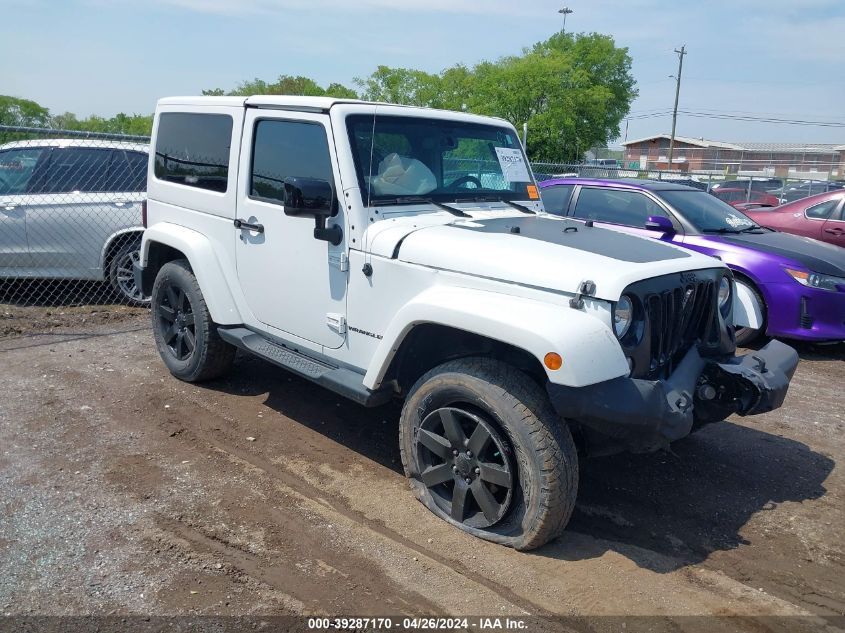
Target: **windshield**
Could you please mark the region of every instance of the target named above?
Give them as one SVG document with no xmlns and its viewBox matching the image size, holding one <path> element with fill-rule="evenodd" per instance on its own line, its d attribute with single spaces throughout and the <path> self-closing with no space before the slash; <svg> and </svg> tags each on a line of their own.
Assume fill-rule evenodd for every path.
<svg viewBox="0 0 845 633">
<path fill-rule="evenodd" d="M 346 119 L 363 201 L 368 206 L 384 203 L 419 203 L 421 197 L 442 203 L 476 200 L 540 200 L 518 138 L 512 130 L 505 127 L 416 117 L 353 115 Z"/>
<path fill-rule="evenodd" d="M 670 204 L 691 224 L 698 230 L 702 232 L 739 232 L 757 227 L 755 222 L 742 213 L 713 195 L 700 191 L 669 190 L 659 192 L 660 196 Z"/>
</svg>

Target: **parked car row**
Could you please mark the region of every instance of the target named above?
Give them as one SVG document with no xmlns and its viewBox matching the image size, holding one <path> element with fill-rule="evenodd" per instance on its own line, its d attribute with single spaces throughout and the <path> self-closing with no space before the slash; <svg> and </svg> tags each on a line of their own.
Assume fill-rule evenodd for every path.
<svg viewBox="0 0 845 633">
<path fill-rule="evenodd" d="M 693 188 L 668 182 L 641 180 L 617 180 L 558 178 L 541 183 L 544 204 L 548 212 L 614 228 L 627 232 L 658 239 L 719 258 L 733 270 L 736 277 L 738 308 L 750 325 L 737 329 L 737 344 L 749 345 L 762 335 L 818 342 L 845 341 L 845 250 L 834 244 L 845 245 L 844 192 L 824 194 L 809 202 L 801 201 L 790 208 L 751 212 L 749 217 L 716 197 Z M 825 236 L 831 244 L 808 238 Z M 793 235 L 777 230 L 786 228 L 799 234 Z"/>
</svg>

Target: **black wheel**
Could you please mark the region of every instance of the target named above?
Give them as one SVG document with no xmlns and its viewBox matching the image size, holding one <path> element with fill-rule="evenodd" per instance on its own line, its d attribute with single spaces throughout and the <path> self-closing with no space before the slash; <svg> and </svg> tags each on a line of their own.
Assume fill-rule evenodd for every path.
<svg viewBox="0 0 845 633">
<path fill-rule="evenodd" d="M 400 445 L 405 472 L 417 497 L 438 516 L 476 536 L 523 550 L 536 548 L 558 536 L 566 526 L 574 507 L 578 483 L 578 461 L 576 449 L 566 423 L 556 415 L 543 389 L 523 373 L 504 363 L 486 357 L 450 361 L 428 372 L 413 387 L 404 406 L 400 423 Z"/>
<path fill-rule="evenodd" d="M 196 279 L 185 259 L 166 263 L 159 271 L 152 289 L 152 317 L 155 340 L 160 355 L 170 371 L 176 377 L 189 382 L 198 382 L 215 378 L 225 374 L 232 366 L 236 349 L 221 339 L 216 326 L 212 321 L 206 304 Z"/>
<path fill-rule="evenodd" d="M 753 284 L 742 279 L 736 278 L 736 284 L 745 286 L 750 292 L 752 296 L 760 308 L 763 319 L 763 324 L 760 328 L 756 329 L 745 327 L 736 327 L 735 331 L 736 345 L 739 347 L 748 347 L 758 341 L 766 330 L 766 319 L 767 311 L 765 301 L 757 289 Z"/>
<path fill-rule="evenodd" d="M 133 264 L 139 261 L 140 238 L 133 238 L 120 247 L 110 262 L 108 271 L 110 284 L 125 302 L 134 305 L 149 305 L 150 297 L 144 295 L 135 282 L 133 268 Z"/>
</svg>

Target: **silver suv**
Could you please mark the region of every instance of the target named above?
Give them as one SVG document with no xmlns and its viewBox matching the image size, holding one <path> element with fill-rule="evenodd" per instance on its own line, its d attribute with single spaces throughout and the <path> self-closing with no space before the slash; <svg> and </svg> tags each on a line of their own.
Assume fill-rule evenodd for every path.
<svg viewBox="0 0 845 633">
<path fill-rule="evenodd" d="M 137 260 L 142 233 L 142 203 L 145 198 L 148 146 L 111 141 L 45 139 L 14 142 L 0 146 L 0 277 L 8 279 L 28 278 L 98 280 L 108 281 L 126 301 L 138 304 L 147 303 L 149 299 L 140 292 L 132 277 L 132 263 Z"/>
</svg>

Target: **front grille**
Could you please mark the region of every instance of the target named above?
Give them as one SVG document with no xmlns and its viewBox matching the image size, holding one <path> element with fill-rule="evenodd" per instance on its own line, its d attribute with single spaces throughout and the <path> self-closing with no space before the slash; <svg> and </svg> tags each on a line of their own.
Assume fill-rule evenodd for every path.
<svg viewBox="0 0 845 633">
<path fill-rule="evenodd" d="M 625 290 L 625 294 L 635 298 L 640 326 L 629 333 L 622 341 L 623 348 L 632 365 L 632 377 L 654 380 L 668 377 L 693 345 L 699 344 L 704 352 L 710 347 L 719 349 L 720 319 L 717 304 L 718 284 L 723 272 L 717 269 L 658 277 L 633 284 Z"/>
<path fill-rule="evenodd" d="M 656 377 L 665 377 L 672 373 L 675 365 L 698 339 L 705 338 L 712 318 L 716 287 L 714 281 L 704 281 L 648 295 L 644 299 L 650 342 L 649 375 Z"/>
</svg>

